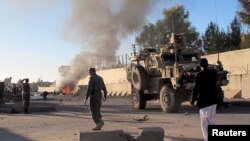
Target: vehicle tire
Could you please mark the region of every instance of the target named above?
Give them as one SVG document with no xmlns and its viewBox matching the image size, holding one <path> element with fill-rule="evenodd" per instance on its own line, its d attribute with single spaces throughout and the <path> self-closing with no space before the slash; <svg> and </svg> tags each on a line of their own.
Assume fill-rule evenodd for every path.
<svg viewBox="0 0 250 141">
<path fill-rule="evenodd" d="M 182 101 L 182 97 L 180 92 L 174 92 L 173 88 L 169 85 L 165 85 L 161 88 L 160 95 L 160 104 L 163 111 L 169 113 L 174 113 L 178 111 L 181 105 Z"/>
<path fill-rule="evenodd" d="M 147 78 L 147 74 L 145 70 L 142 66 L 137 66 L 132 69 L 131 78 L 132 84 L 135 90 L 138 91 L 142 92 L 147 88 L 148 82 L 147 84 L 148 79 Z"/>
<path fill-rule="evenodd" d="M 218 95 L 217 99 L 218 97 L 217 102 L 217 109 L 219 109 L 224 102 L 224 93 L 221 87 L 217 87 L 217 97 Z"/>
<path fill-rule="evenodd" d="M 138 109 L 145 109 L 146 105 L 146 100 L 144 96 L 143 92 L 138 92 L 140 91 L 133 90 L 132 93 L 132 102 L 133 108 Z"/>
</svg>

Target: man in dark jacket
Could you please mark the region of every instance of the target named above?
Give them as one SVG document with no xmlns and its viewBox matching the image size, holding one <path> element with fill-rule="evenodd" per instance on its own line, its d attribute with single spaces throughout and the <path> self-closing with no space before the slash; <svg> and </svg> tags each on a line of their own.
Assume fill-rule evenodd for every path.
<svg viewBox="0 0 250 141">
<path fill-rule="evenodd" d="M 192 95 L 192 99 L 190 102 L 191 105 L 194 105 L 195 101 L 197 101 L 197 105 L 199 109 L 199 110 L 201 125 L 203 136 L 205 140 L 206 141 L 208 140 L 208 125 L 210 125 L 214 124 L 214 117 L 216 113 L 217 99 L 217 86 L 216 88 L 217 80 L 217 72 L 213 69 L 208 69 L 208 62 L 206 58 L 202 58 L 200 64 L 202 71 L 197 74 L 195 78 L 195 84 Z"/>
<path fill-rule="evenodd" d="M 84 102 L 86 105 L 86 102 L 90 96 L 90 108 L 92 116 L 93 119 L 96 125 L 96 127 L 91 130 L 99 130 L 103 127 L 104 123 L 102 119 L 101 113 L 100 108 L 101 110 L 102 101 L 102 97 L 104 101 L 106 100 L 107 92 L 106 87 L 103 80 L 100 76 L 96 74 L 96 72 L 95 68 L 91 68 L 89 69 L 90 79 L 88 85 L 88 87 L 86 97 Z M 104 98 L 102 95 L 102 90 L 104 94 Z"/>
</svg>

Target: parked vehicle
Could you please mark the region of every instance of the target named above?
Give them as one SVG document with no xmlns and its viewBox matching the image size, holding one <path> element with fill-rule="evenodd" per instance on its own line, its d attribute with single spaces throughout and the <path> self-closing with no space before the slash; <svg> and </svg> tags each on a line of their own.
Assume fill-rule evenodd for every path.
<svg viewBox="0 0 250 141">
<path fill-rule="evenodd" d="M 178 48 L 174 39 L 171 39 L 172 42 L 166 47 L 161 48 L 157 49 L 147 48 L 142 51 L 137 53 L 134 48 L 134 52 L 130 59 L 131 61 L 131 79 L 132 103 L 134 108 L 139 109 L 144 109 L 146 106 L 146 102 L 150 100 L 155 99 L 159 100 L 162 110 L 166 112 L 172 113 L 178 111 L 182 103 L 190 100 L 192 91 L 194 84 L 195 75 L 201 70 L 199 63 L 200 58 L 199 53 L 195 52 L 185 52 Z M 224 98 L 224 94 L 221 87 L 226 86 L 229 82 L 227 79 L 228 72 L 224 70 L 222 64 L 218 59 L 218 64 L 209 64 L 208 68 L 216 70 L 218 74 L 218 78 L 217 82 L 218 92 L 219 97 L 218 98 L 219 103 L 222 103 Z"/>
</svg>

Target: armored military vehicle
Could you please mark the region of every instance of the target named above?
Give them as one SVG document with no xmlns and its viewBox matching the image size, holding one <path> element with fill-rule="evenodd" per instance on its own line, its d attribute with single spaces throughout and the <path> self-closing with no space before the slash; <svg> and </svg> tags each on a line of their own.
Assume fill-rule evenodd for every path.
<svg viewBox="0 0 250 141">
<path fill-rule="evenodd" d="M 144 109 L 147 101 L 155 99 L 159 100 L 162 110 L 166 112 L 171 113 L 177 112 L 183 102 L 191 100 L 191 94 L 194 84 L 194 80 L 195 76 L 200 70 L 199 62 L 200 58 L 199 53 L 193 52 L 185 52 L 176 46 L 176 39 L 179 43 L 182 37 L 172 34 L 170 42 L 168 46 L 161 48 L 157 49 L 149 48 L 143 50 L 137 53 L 134 48 L 134 52 L 130 59 L 131 63 L 131 72 L 132 102 L 134 108 L 140 109 Z M 224 95 L 221 87 L 228 85 L 227 74 L 228 72 L 224 70 L 222 65 L 220 61 L 218 61 L 218 64 L 209 64 L 208 68 L 212 68 L 218 71 L 218 82 L 217 84 L 219 97 L 218 98 L 219 103 L 223 103 Z"/>
</svg>

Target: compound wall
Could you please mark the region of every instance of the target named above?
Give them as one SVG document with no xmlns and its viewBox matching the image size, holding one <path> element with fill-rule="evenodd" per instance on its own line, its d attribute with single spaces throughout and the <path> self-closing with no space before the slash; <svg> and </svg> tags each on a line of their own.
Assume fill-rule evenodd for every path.
<svg viewBox="0 0 250 141">
<path fill-rule="evenodd" d="M 240 98 L 249 99 L 250 97 L 250 56 L 250 49 L 244 49 L 242 50 L 241 50 L 226 52 L 218 54 L 214 54 L 210 55 L 202 56 L 208 59 L 209 63 L 216 64 L 219 56 L 219 59 L 222 63 L 225 70 L 229 71 L 228 78 L 230 82 L 228 86 L 222 88 L 225 92 L 225 97 L 228 98 Z M 128 80 L 128 72 L 126 68 L 116 68 L 114 69 L 113 69 L 97 71 L 97 75 L 98 74 L 103 77 L 104 80 L 108 91 L 110 96 L 119 96 L 130 95 L 131 91 L 131 85 L 129 81 Z M 88 83 L 89 78 L 88 77 L 82 80 L 81 80 L 79 84 L 82 85 L 87 85 Z"/>
<path fill-rule="evenodd" d="M 127 96 L 131 94 L 131 85 L 129 81 L 128 80 L 128 72 L 127 68 L 123 67 L 124 68 L 117 68 L 105 70 L 97 71 L 97 74 L 101 76 L 102 76 L 103 79 L 106 85 L 108 93 L 108 96 Z M 86 77 L 86 78 L 80 81 L 79 84 L 80 85 L 88 85 L 89 77 Z"/>
<path fill-rule="evenodd" d="M 222 63 L 225 70 L 229 71 L 228 77 L 229 81 L 229 85 L 223 88 L 225 92 L 225 97 L 228 98 L 240 98 L 249 99 L 250 97 L 250 90 L 249 86 L 250 82 L 250 58 L 249 60 L 250 54 L 250 49 L 244 49 L 240 50 L 232 51 L 216 54 L 201 56 L 208 59 L 209 63 L 216 64 L 217 61 L 219 57 L 219 59 Z"/>
</svg>

